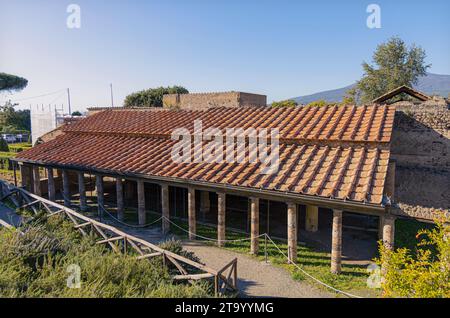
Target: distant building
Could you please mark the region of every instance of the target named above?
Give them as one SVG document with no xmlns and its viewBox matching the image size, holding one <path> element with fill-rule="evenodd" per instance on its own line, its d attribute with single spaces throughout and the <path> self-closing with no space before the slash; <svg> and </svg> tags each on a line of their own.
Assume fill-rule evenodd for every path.
<svg viewBox="0 0 450 318">
<path fill-rule="evenodd" d="M 84 118 L 83 116 L 74 116 L 66 115 L 60 110 L 53 107 L 46 106 L 48 107 L 37 107 L 31 108 L 30 116 L 31 120 L 31 141 L 33 145 L 44 136 L 48 135 L 50 132 L 53 137 L 53 132 L 63 125 L 68 124 L 79 119 Z"/>
<path fill-rule="evenodd" d="M 47 106 L 45 107 L 32 107 L 30 112 L 31 124 L 31 140 L 33 144 L 37 141 L 39 137 L 55 129 L 63 123 L 63 119 L 64 117 L 62 111 L 58 110 L 54 107 Z"/>
<path fill-rule="evenodd" d="M 267 106 L 267 96 L 258 94 L 230 91 L 232 92 L 197 93 L 185 94 L 167 94 L 163 96 L 163 107 L 172 108 L 170 107 L 191 110 L 199 110 L 217 107 L 237 107 L 260 106 Z"/>
</svg>

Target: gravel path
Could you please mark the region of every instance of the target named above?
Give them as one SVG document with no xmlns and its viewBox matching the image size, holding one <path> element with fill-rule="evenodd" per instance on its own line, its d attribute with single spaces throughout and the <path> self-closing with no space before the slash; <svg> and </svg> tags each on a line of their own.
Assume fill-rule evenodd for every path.
<svg viewBox="0 0 450 318">
<path fill-rule="evenodd" d="M 182 242 L 185 250 L 193 252 L 200 258 L 201 262 L 210 267 L 216 269 L 220 269 L 236 257 L 238 260 L 238 286 L 241 297 L 295 297 L 302 298 L 335 297 L 334 294 L 318 288 L 311 284 L 303 281 L 294 281 L 285 269 L 271 265 L 245 254 L 216 247 L 210 245 L 206 245 L 199 241 L 193 241 L 183 240 Z M 103 220 L 103 222 L 108 223 L 126 232 L 155 244 L 159 243 L 168 238 L 163 238 L 160 229 L 155 227 L 145 228 L 129 228 L 109 219 Z"/>
<path fill-rule="evenodd" d="M 238 287 L 241 293 L 240 297 L 296 297 L 300 298 L 311 297 L 333 297 L 334 295 L 319 289 L 305 282 L 294 281 L 286 270 L 272 265 L 243 254 L 211 246 L 206 246 L 198 242 L 183 241 L 183 245 L 186 250 L 194 252 L 207 266 L 214 268 L 220 268 L 235 257 L 238 257 Z"/>
</svg>

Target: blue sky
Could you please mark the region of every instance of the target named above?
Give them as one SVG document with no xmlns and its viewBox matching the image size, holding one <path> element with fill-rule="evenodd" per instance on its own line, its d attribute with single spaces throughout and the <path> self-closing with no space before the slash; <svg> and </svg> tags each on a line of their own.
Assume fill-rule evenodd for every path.
<svg viewBox="0 0 450 318">
<path fill-rule="evenodd" d="M 29 80 L 29 85 L 24 91 L 11 95 L 1 94 L 0 103 L 7 99 L 20 100 L 21 107 L 39 104 L 68 104 L 63 88 L 71 87 L 72 109 L 84 110 L 88 106 L 110 106 L 109 84 L 113 82 L 116 105 L 120 105 L 127 94 L 144 88 L 181 84 L 193 92 L 238 90 L 266 94 L 269 101 L 282 99 L 345 86 L 360 78 L 362 74 L 361 64 L 363 60 L 369 61 L 376 46 L 396 34 L 409 43 L 415 42 L 427 51 L 427 62 L 432 64 L 431 73 L 450 74 L 450 32 L 450 1 L 346 1 L 192 0 L 127 1 L 111 0 L 74 0 L 68 1 L 0 0 L 0 71 L 23 76 Z M 81 29 L 70 29 L 66 27 L 67 7 L 71 2 L 81 6 Z M 381 8 L 381 29 L 370 29 L 366 26 L 367 6 L 376 2 Z M 37 98 L 27 98 L 56 91 L 59 93 Z"/>
</svg>

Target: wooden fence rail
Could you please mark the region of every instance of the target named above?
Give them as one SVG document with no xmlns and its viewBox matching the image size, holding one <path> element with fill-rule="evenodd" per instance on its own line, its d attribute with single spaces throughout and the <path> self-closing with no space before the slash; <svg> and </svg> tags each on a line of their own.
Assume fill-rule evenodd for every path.
<svg viewBox="0 0 450 318">
<path fill-rule="evenodd" d="M 95 220 L 57 203 L 36 195 L 13 185 L 0 180 L 0 202 L 10 198 L 17 209 L 29 209 L 36 214 L 40 209 L 35 207 L 39 205 L 41 209 L 47 212 L 49 216 L 62 213 L 74 223 L 74 228 L 79 231 L 83 236 L 88 235 L 88 229 L 101 238 L 96 244 L 107 244 L 115 253 L 127 253 L 131 250 L 136 251 L 138 259 L 147 260 L 156 257 L 161 257 L 164 265 L 171 264 L 178 270 L 179 274 L 172 277 L 174 281 L 193 281 L 201 279 L 214 279 L 214 288 L 216 296 L 231 290 L 237 293 L 237 259 L 235 258 L 221 269 L 217 270 L 211 268 L 187 258 L 162 248 L 149 242 L 126 233 L 114 227 Z M 195 273 L 188 274 L 194 269 Z"/>
</svg>

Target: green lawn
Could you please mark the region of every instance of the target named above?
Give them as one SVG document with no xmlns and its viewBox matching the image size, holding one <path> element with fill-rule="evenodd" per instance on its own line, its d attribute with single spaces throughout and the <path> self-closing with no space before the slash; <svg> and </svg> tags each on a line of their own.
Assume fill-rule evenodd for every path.
<svg viewBox="0 0 450 318">
<path fill-rule="evenodd" d="M 366 270 L 366 266 L 352 265 L 343 265 L 341 275 L 335 275 L 330 272 L 330 255 L 324 252 L 318 251 L 307 245 L 298 245 L 298 265 L 304 270 L 321 281 L 338 289 L 358 295 L 362 296 L 377 297 L 379 294 L 379 290 L 368 289 L 366 282 L 369 275 Z M 284 268 L 290 272 L 294 280 L 306 280 L 322 288 L 329 290 L 305 275 L 293 265 L 286 264 L 286 257 L 268 240 L 266 245 L 265 238 L 260 238 L 260 250 L 258 256 L 252 256 L 264 261 L 265 259 L 265 252 L 267 252 L 267 258 L 270 263 Z M 224 248 L 243 253 L 248 254 L 250 249 L 250 240 L 235 242 L 227 242 Z M 197 234 L 208 238 L 217 239 L 217 232 L 215 228 L 202 225 L 197 225 Z M 226 240 L 233 240 L 244 239 L 248 238 L 248 234 L 227 231 Z M 183 238 L 187 238 L 187 233 L 171 225 L 171 232 Z M 274 240 L 276 244 L 283 253 L 287 256 L 287 244 L 279 240 Z M 174 221 L 173 222 L 187 231 L 187 223 L 182 221 Z M 215 244 L 213 243 L 205 240 L 205 244 Z"/>
</svg>

